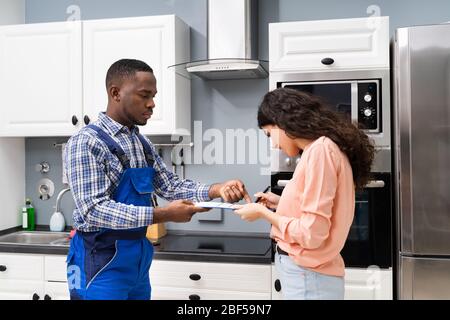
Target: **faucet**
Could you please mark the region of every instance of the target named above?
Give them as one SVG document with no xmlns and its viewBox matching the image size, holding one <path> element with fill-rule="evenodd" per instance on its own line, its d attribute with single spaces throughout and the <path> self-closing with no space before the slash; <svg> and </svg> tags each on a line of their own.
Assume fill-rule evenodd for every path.
<svg viewBox="0 0 450 320">
<path fill-rule="evenodd" d="M 70 191 L 70 188 L 66 188 L 62 190 L 61 190 L 57 197 L 56 204 L 56 209 L 55 207 L 56 212 L 60 212 L 60 204 L 62 196 L 67 192 Z"/>
</svg>

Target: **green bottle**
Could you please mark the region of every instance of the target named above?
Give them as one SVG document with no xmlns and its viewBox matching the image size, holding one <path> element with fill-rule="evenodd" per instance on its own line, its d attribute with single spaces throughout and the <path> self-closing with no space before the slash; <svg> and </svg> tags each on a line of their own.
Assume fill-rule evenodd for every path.
<svg viewBox="0 0 450 320">
<path fill-rule="evenodd" d="M 26 230 L 30 231 L 34 231 L 35 229 L 35 210 L 31 203 L 31 199 L 27 198 L 26 201 L 27 219 L 28 225 Z"/>
</svg>

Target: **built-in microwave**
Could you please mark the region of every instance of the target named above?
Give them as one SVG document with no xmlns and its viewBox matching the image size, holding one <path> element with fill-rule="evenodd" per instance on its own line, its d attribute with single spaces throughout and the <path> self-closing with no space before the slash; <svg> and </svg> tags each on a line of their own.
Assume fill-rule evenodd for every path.
<svg viewBox="0 0 450 320">
<path fill-rule="evenodd" d="M 294 89 L 312 94 L 321 98 L 324 103 L 333 110 L 343 114 L 346 118 L 355 123 L 368 134 L 376 134 L 382 132 L 381 101 L 381 79 L 360 79 L 356 80 L 320 81 L 282 82 L 278 82 L 277 86 Z"/>
</svg>

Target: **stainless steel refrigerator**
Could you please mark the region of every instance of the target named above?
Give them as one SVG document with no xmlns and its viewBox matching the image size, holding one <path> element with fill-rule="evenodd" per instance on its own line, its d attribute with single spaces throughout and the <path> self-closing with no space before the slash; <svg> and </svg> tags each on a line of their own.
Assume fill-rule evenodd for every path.
<svg viewBox="0 0 450 320">
<path fill-rule="evenodd" d="M 394 114 L 394 153 L 397 229 L 398 267 L 397 271 L 398 299 L 450 299 L 450 24 L 422 26 L 397 29 L 392 46 L 393 50 Z"/>
</svg>

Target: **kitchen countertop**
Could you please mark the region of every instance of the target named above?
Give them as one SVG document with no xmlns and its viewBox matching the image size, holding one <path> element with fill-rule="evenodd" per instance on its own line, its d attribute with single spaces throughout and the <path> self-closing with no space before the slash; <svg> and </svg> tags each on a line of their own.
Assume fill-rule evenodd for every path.
<svg viewBox="0 0 450 320">
<path fill-rule="evenodd" d="M 273 258 L 272 241 L 267 234 L 241 233 L 233 233 L 178 231 L 168 231 L 167 235 L 159 240 L 154 246 L 154 259 L 168 260 L 209 262 L 249 263 L 262 264 L 271 264 Z M 68 246 L 19 245 L 9 244 L 0 244 L 0 252 L 11 253 L 46 254 L 67 255 L 68 251 Z M 23 230 L 19 227 L 0 231 L 1 235 Z M 48 226 L 37 226 L 36 231 L 49 231 Z M 70 228 L 65 231 L 69 232 Z"/>
</svg>

